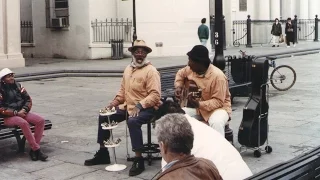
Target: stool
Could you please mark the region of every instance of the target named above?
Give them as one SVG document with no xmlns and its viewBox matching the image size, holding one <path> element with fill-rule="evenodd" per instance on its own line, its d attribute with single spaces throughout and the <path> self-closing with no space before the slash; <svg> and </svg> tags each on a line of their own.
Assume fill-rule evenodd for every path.
<svg viewBox="0 0 320 180">
<path fill-rule="evenodd" d="M 152 143 L 151 140 L 151 131 L 152 125 L 154 129 L 155 127 L 155 118 L 152 119 L 152 120 L 147 123 L 147 143 L 144 144 L 141 153 L 146 155 L 147 156 L 143 157 L 145 159 L 143 160 L 148 160 L 148 164 L 149 166 L 151 165 L 153 160 L 160 160 L 163 158 L 160 156 L 153 156 L 153 154 L 160 154 L 159 144 Z M 135 159 L 133 158 L 127 158 L 127 161 L 132 161 Z"/>
</svg>

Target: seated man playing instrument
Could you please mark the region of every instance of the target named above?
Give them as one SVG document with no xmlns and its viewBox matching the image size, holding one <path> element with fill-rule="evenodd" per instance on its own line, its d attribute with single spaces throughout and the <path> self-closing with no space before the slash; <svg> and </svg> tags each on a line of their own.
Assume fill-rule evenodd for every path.
<svg viewBox="0 0 320 180">
<path fill-rule="evenodd" d="M 210 160 L 214 163 L 218 170 L 221 176 L 224 180 L 245 179 L 253 174 L 237 150 L 223 137 L 215 130 L 205 124 L 190 116 L 185 114 L 184 110 L 180 107 L 179 103 L 168 100 L 162 104 L 157 112 L 157 119 L 167 114 L 171 114 L 176 113 L 182 114 L 186 117 L 192 128 L 194 135 L 194 139 L 193 146 L 190 153 L 199 158 L 204 158 Z M 166 169 L 168 163 L 166 159 L 163 158 L 161 163 L 162 167 L 162 170 Z"/>
<path fill-rule="evenodd" d="M 129 176 L 134 176 L 143 172 L 145 168 L 144 165 L 144 160 L 141 154 L 143 146 L 143 141 L 141 128 L 142 124 L 145 124 L 153 118 L 155 109 L 159 104 L 161 92 L 160 75 L 156 68 L 147 60 L 147 54 L 153 50 L 147 46 L 143 40 L 135 40 L 133 47 L 128 48 L 133 56 L 133 60 L 130 65 L 128 65 L 124 71 L 120 89 L 111 104 L 106 107 L 106 109 L 111 109 L 116 108 L 116 113 L 110 116 L 110 121 L 120 122 L 126 119 L 127 114 L 128 112 L 129 117 L 127 122 L 131 139 L 132 149 L 136 155 L 132 167 L 129 172 Z M 102 130 L 101 124 L 107 121 L 107 116 L 99 116 L 98 133 L 98 138 L 97 142 L 100 144 L 100 150 L 95 155 L 93 159 L 89 159 L 85 161 L 85 165 L 110 164 L 110 159 L 108 150 L 105 147 L 103 141 L 107 141 L 110 137 L 110 130 Z"/>
<path fill-rule="evenodd" d="M 209 53 L 206 47 L 199 45 L 195 45 L 191 51 L 187 53 L 189 59 L 188 66 L 185 67 L 177 72 L 175 80 L 175 95 L 177 99 L 183 101 L 182 93 L 185 87 L 187 81 L 193 81 L 201 91 L 200 98 L 196 98 L 193 96 L 187 96 L 188 103 L 194 108 L 185 107 L 183 108 L 187 114 L 193 117 L 199 116 L 210 125 L 213 129 L 217 130 L 220 134 L 224 136 L 225 126 L 230 118 L 231 112 L 231 103 L 230 94 L 228 86 L 228 82 L 227 78 L 223 72 L 218 68 L 211 64 L 209 57 Z"/>
</svg>

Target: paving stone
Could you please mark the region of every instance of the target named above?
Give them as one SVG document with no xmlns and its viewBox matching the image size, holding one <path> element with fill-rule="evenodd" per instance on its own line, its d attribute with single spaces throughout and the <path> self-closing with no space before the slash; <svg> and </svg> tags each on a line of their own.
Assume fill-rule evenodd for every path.
<svg viewBox="0 0 320 180">
<path fill-rule="evenodd" d="M 62 164 L 63 162 L 48 158 L 48 160 L 44 162 L 40 161 L 31 161 L 30 157 L 29 156 L 27 152 L 24 156 L 17 157 L 11 160 L 6 162 L 3 166 L 10 168 L 18 169 L 23 172 L 32 172 L 37 171 L 43 169 L 52 167 L 56 165 Z"/>
<path fill-rule="evenodd" d="M 0 179 L 9 179 L 26 180 L 39 180 L 40 178 L 39 176 L 30 174 L 31 173 L 26 173 L 18 169 L 10 168 L 3 166 L 0 165 L 0 170 L 1 168 L 0 175 Z"/>
<path fill-rule="evenodd" d="M 45 168 L 30 174 L 35 175 L 42 177 L 47 177 L 53 180 L 63 180 L 68 179 L 84 174 L 96 171 L 96 170 L 93 169 L 88 167 L 78 165 L 69 163 L 63 163 L 49 168 Z"/>
</svg>

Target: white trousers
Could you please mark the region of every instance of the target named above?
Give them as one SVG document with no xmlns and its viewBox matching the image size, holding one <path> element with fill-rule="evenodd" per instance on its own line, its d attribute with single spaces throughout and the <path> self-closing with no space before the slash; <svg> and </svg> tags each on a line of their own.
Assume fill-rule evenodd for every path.
<svg viewBox="0 0 320 180">
<path fill-rule="evenodd" d="M 210 126 L 211 127 L 217 131 L 224 137 L 225 135 L 225 126 L 227 123 L 229 119 L 229 116 L 227 112 L 223 109 L 219 109 L 215 111 L 214 112 L 209 118 L 208 122 Z M 189 108 L 186 107 L 182 108 L 188 115 L 197 119 L 197 113 L 196 109 L 192 108 Z"/>
<path fill-rule="evenodd" d="M 205 46 L 206 48 L 207 45 L 207 41 L 209 40 L 205 39 L 200 39 L 201 45 Z"/>
<path fill-rule="evenodd" d="M 280 36 L 277 36 L 273 35 L 273 45 L 279 45 L 279 40 Z"/>
</svg>

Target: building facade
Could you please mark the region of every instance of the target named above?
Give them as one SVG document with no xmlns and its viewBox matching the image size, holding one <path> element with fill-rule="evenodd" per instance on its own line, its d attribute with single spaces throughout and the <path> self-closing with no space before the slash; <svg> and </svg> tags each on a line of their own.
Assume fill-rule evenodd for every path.
<svg viewBox="0 0 320 180">
<path fill-rule="evenodd" d="M 111 56 L 111 39 L 124 39 L 124 54 L 129 55 L 127 48 L 131 46 L 133 28 L 132 27 L 133 10 L 132 9 L 133 0 L 32 0 L 20 0 L 24 2 L 21 7 L 21 16 L 25 18 L 24 20 L 32 21 L 33 25 L 33 43 L 23 43 L 23 52 L 26 57 L 57 57 L 75 59 L 94 59 L 107 58 Z M 195 44 L 199 44 L 197 33 L 197 29 L 203 17 L 209 17 L 209 1 L 188 0 L 188 4 L 183 0 L 136 0 L 136 7 L 137 31 L 138 39 L 144 39 L 150 47 L 154 50 L 149 56 L 170 56 L 185 55 L 188 50 Z M 62 28 L 48 27 L 48 20 L 62 18 L 56 14 L 61 14 L 61 10 L 55 6 L 61 1 L 65 1 L 68 5 L 68 12 L 66 17 L 68 22 L 67 26 Z M 51 17 L 47 18 L 50 13 Z M 209 26 L 209 19 L 207 23 Z"/>
<path fill-rule="evenodd" d="M 0 0 L 0 67 L 19 67 L 25 64 L 23 56 L 28 57 L 49 57 L 79 59 L 94 59 L 109 58 L 111 54 L 112 39 L 124 39 L 124 54 L 129 55 L 127 48 L 131 46 L 132 36 L 132 21 L 133 17 L 132 0 L 15 0 Z M 150 56 L 177 56 L 184 55 L 196 44 L 200 44 L 197 35 L 197 29 L 200 24 L 200 20 L 205 17 L 208 19 L 207 23 L 209 27 L 209 17 L 214 14 L 214 0 L 136 0 L 136 7 L 137 31 L 138 39 L 144 39 L 153 50 Z M 239 20 L 245 21 L 249 14 L 253 20 L 271 20 L 276 18 L 283 19 L 297 15 L 299 19 L 314 19 L 316 14 L 320 14 L 320 1 L 316 0 L 224 0 L 224 12 L 226 23 L 226 35 L 227 47 L 232 45 L 234 41 L 234 21 Z M 270 34 L 270 28 L 257 27 L 254 31 L 253 38 L 262 34 Z M 207 48 L 211 48 L 209 43 Z"/>
</svg>

